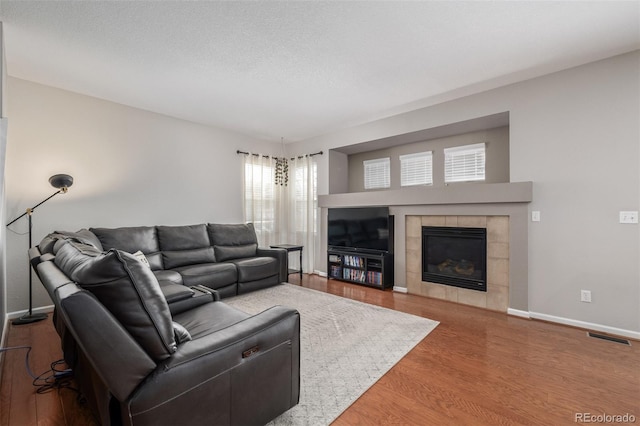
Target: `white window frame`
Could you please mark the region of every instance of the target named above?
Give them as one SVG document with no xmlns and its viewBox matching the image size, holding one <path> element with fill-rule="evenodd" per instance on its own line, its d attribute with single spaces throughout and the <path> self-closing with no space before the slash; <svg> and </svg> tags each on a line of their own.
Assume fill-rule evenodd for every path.
<svg viewBox="0 0 640 426">
<path fill-rule="evenodd" d="M 433 185 L 433 155 L 432 151 L 427 151 L 425 152 L 414 153 L 399 156 L 401 167 L 401 186 Z"/>
<path fill-rule="evenodd" d="M 486 143 L 475 144 L 453 147 L 444 149 L 445 159 L 445 183 L 465 182 L 476 181 L 485 181 L 486 149 Z"/>
<path fill-rule="evenodd" d="M 365 190 L 390 188 L 390 157 L 382 158 L 363 161 L 364 175 L 364 186 Z"/>
</svg>

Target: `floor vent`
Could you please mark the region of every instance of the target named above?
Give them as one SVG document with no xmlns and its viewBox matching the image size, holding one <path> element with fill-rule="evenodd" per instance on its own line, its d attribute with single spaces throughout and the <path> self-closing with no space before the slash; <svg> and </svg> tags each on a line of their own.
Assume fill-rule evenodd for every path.
<svg viewBox="0 0 640 426">
<path fill-rule="evenodd" d="M 619 338 L 601 334 L 594 333 L 592 332 L 587 332 L 588 336 L 591 337 L 610 341 L 631 346 L 631 344 L 629 340 Z"/>
</svg>

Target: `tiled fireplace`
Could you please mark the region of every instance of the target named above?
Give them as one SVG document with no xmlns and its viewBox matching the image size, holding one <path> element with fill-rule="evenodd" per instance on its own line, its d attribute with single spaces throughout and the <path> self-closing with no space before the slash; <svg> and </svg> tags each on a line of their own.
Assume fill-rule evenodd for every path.
<svg viewBox="0 0 640 426">
<path fill-rule="evenodd" d="M 509 278 L 510 256 L 509 247 L 510 235 L 509 216 L 452 216 L 444 215 L 440 216 L 430 215 L 425 216 L 407 215 L 405 221 L 406 231 L 406 280 L 408 293 L 431 297 L 503 312 L 506 312 L 509 306 Z M 422 262 L 423 227 L 451 227 L 486 228 L 486 292 L 430 282 L 422 280 L 423 273 Z"/>
</svg>

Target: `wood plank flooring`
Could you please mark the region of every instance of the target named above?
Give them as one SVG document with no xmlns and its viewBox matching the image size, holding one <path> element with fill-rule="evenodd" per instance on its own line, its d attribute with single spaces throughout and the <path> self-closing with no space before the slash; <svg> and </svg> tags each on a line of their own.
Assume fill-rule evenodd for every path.
<svg viewBox="0 0 640 426">
<path fill-rule="evenodd" d="M 485 310 L 428 298 L 374 289 L 305 274 L 301 284 L 306 287 L 440 321 L 440 325 L 339 417 L 333 425 L 573 425 L 579 412 L 592 415 L 633 415 L 640 425 L 640 342 L 635 341 L 629 346 L 588 337 L 584 330 L 538 321 L 527 320 Z M 24 366 L 24 349 L 5 353 L 0 388 L 0 425 L 94 425 L 88 410 L 78 400 L 74 391 L 65 388 L 37 395 Z M 49 364 L 61 357 L 58 338 L 49 320 L 37 323 L 9 328 L 8 346 L 32 345 L 31 369 L 37 374 L 49 369 Z M 299 276 L 290 275 L 291 283 L 300 284 Z"/>
</svg>

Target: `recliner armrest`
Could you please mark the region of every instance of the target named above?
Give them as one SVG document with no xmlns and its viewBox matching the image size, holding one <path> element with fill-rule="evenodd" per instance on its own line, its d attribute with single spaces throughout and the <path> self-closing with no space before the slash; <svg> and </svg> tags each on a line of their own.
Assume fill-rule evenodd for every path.
<svg viewBox="0 0 640 426">
<path fill-rule="evenodd" d="M 300 326 L 299 314 L 296 310 L 280 306 L 276 306 L 223 329 L 182 344 L 173 356 L 161 364 L 148 380 L 154 386 L 141 386 L 131 400 L 132 413 L 146 413 L 173 399 L 188 393 L 189 400 L 206 400 L 211 397 L 206 385 L 211 386 L 211 380 L 228 380 L 221 377 L 230 374 L 236 368 L 246 368 L 246 364 L 255 361 L 260 368 L 269 370 L 269 364 L 262 365 L 260 360 L 268 360 L 271 353 L 275 354 L 284 349 L 291 354 L 292 364 L 286 371 L 290 371 L 292 405 L 296 404 L 299 398 Z"/>
<path fill-rule="evenodd" d="M 171 301 L 167 300 L 172 317 L 181 313 L 195 308 L 204 304 L 219 300 L 221 299 L 218 293 L 205 287 L 199 286 L 186 287 L 186 286 L 176 284 L 173 286 L 182 287 L 187 291 L 179 294 L 184 295 Z"/>
<path fill-rule="evenodd" d="M 299 314 L 297 310 L 281 306 L 275 306 L 262 312 L 223 329 L 186 343 L 180 347 L 176 353 L 164 363 L 164 369 L 172 369 L 196 359 L 200 359 L 204 356 L 213 354 L 261 333 L 265 333 L 264 337 L 269 333 L 271 339 L 279 341 L 283 339 L 299 339 Z"/>
<path fill-rule="evenodd" d="M 162 282 L 160 285 L 160 289 L 162 292 L 168 304 L 171 304 L 178 301 L 190 298 L 194 295 L 194 290 L 189 287 L 180 284 L 166 283 Z"/>
<path fill-rule="evenodd" d="M 256 254 L 257 256 L 268 257 L 272 257 L 277 259 L 279 263 L 279 282 L 288 282 L 288 253 L 285 249 L 273 248 L 262 248 L 258 247 Z"/>
</svg>

